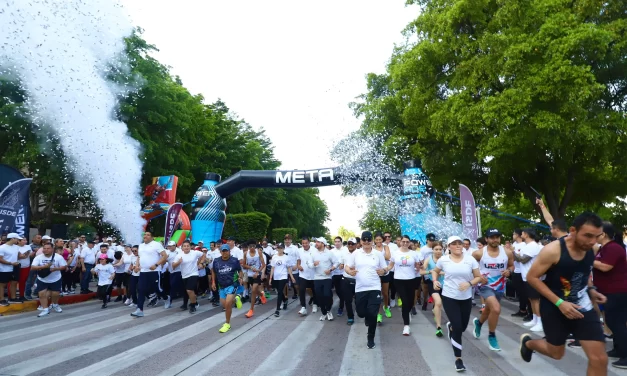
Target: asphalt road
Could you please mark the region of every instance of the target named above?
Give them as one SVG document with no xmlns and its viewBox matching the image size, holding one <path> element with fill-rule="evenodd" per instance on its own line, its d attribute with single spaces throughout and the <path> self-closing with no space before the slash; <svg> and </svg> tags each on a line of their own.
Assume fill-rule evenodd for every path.
<svg viewBox="0 0 627 376">
<path fill-rule="evenodd" d="M 180 303 L 175 301 L 172 308 L 167 310 L 161 305 L 145 310 L 145 318 L 131 318 L 132 309 L 114 302 L 105 310 L 101 310 L 99 302 L 94 301 L 63 307 L 64 311 L 39 319 L 36 311 L 0 318 L 0 375 L 133 375 L 245 375 L 266 376 L 375 375 L 382 376 L 455 375 L 453 352 L 446 336 L 437 339 L 431 311 L 420 311 L 411 322 L 412 336 L 402 336 L 402 322 L 399 308 L 392 308 L 393 316 L 377 329 L 375 350 L 366 349 L 366 329 L 361 318 L 352 326 L 346 326 L 346 317 L 336 317 L 334 321 L 319 322 L 319 314 L 299 318 L 297 301 L 291 299 L 287 311 L 281 311 L 281 318 L 274 318 L 275 301 L 273 296 L 266 305 L 257 307 L 255 316 L 248 320 L 244 315 L 249 306 L 234 311 L 231 331 L 224 335 L 217 331 L 225 320 L 221 308 L 215 308 L 204 298 L 196 314 L 178 310 Z M 526 331 L 521 320 L 509 317 L 516 306 L 505 300 L 497 333 L 502 352 L 494 352 L 488 349 L 486 326 L 480 339 L 473 339 L 470 325 L 463 337 L 463 356 L 467 369 L 466 375 L 523 375 L 544 376 L 585 375 L 587 361 L 581 349 L 567 349 L 565 357 L 558 362 L 535 354 L 531 363 L 524 363 L 518 355 L 518 341 L 520 334 Z M 610 367 L 609 375 L 627 375 L 627 371 Z M 473 307 L 473 318 L 479 311 Z"/>
</svg>

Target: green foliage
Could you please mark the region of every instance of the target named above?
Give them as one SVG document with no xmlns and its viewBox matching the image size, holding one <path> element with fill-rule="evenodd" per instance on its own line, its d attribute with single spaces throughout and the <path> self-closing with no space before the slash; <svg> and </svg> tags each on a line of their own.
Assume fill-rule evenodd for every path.
<svg viewBox="0 0 627 376">
<path fill-rule="evenodd" d="M 624 16 L 624 2 L 612 0 L 604 2 L 553 0 L 522 1 L 482 0 L 413 0 L 422 7 L 421 15 L 404 30 L 410 43 L 396 49 L 385 74 L 368 76 L 368 91 L 353 107 L 356 115 L 364 117 L 362 127 L 365 132 L 384 135 L 386 154 L 403 156 L 397 160 L 419 157 L 437 190 L 455 188 L 460 182 L 469 186 L 480 203 L 493 204 L 494 197 L 519 198 L 535 202 L 532 186 L 544 195 L 549 210 L 555 218 L 566 216 L 569 205 L 591 207 L 627 195 L 627 156 L 624 152 L 627 128 L 627 100 L 627 20 Z"/>
<path fill-rule="evenodd" d="M 367 211 L 359 222 L 359 224 L 362 229 L 370 231 L 374 233 L 379 231 L 383 233 L 387 231 L 394 235 L 401 235 L 400 224 L 398 218 L 386 215 L 382 216 L 376 206 L 371 201 L 368 205 Z"/>
<path fill-rule="evenodd" d="M 296 228 L 273 228 L 271 234 L 271 240 L 277 242 L 283 242 L 283 240 L 286 234 L 290 234 L 292 236 L 292 240 L 295 242 L 299 241 L 298 233 Z"/>
<path fill-rule="evenodd" d="M 267 230 L 271 220 L 269 216 L 264 213 L 258 212 L 248 212 L 250 213 L 236 214 L 228 214 L 225 222 L 223 236 L 226 237 L 231 237 L 231 236 L 240 241 L 246 241 L 250 239 L 260 240 L 266 236 Z M 212 241 L 216 239 L 211 239 L 208 241 Z"/>
<path fill-rule="evenodd" d="M 68 238 L 73 239 L 78 237 L 81 235 L 86 235 L 86 240 L 91 241 L 97 235 L 97 231 L 95 227 L 89 224 L 81 223 L 72 223 L 68 228 Z"/>
<path fill-rule="evenodd" d="M 337 232 L 337 236 L 339 236 L 344 240 L 342 241 L 347 241 L 349 238 L 357 236 L 354 231 L 349 230 L 344 227 L 345 226 L 340 226 Z"/>
</svg>

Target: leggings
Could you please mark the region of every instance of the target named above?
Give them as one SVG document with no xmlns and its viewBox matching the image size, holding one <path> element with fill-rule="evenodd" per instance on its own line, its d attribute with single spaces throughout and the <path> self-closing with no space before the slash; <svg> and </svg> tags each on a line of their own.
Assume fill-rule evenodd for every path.
<svg viewBox="0 0 627 376">
<path fill-rule="evenodd" d="M 136 276 L 130 275 L 129 286 L 129 292 L 126 294 L 129 295 L 132 300 L 132 304 L 137 304 L 138 301 L 137 296 L 137 289 L 139 278 L 139 276 Z"/>
<path fill-rule="evenodd" d="M 19 279 L 18 283 L 19 287 L 19 291 L 22 297 L 25 297 L 25 289 L 26 283 L 28 279 L 30 271 L 30 267 L 25 267 L 27 268 L 21 268 L 20 271 Z"/>
<path fill-rule="evenodd" d="M 277 306 L 276 310 L 279 311 L 282 303 L 287 301 L 287 298 L 284 293 L 284 288 L 287 283 L 287 280 L 273 280 L 274 287 L 277 289 L 278 293 L 277 302 Z"/>
<path fill-rule="evenodd" d="M 451 325 L 452 329 L 450 333 L 450 338 L 454 353 L 456 358 L 461 358 L 462 354 L 462 333 L 466 330 L 470 317 L 472 306 L 472 299 L 460 300 L 453 299 L 442 295 L 442 298 L 443 307 Z"/>
<path fill-rule="evenodd" d="M 143 310 L 146 297 L 154 293 L 158 290 L 159 280 L 159 271 L 151 271 L 149 272 L 140 272 L 138 279 L 138 287 L 137 285 L 138 294 L 137 305 L 138 309 Z"/>
<path fill-rule="evenodd" d="M 365 318 L 365 323 L 368 328 L 368 332 L 367 337 L 369 341 L 374 340 L 377 324 L 377 316 L 382 300 L 380 291 L 373 290 L 371 291 L 356 292 L 356 312 L 360 318 Z"/>
<path fill-rule="evenodd" d="M 315 304 L 317 304 L 315 290 L 313 280 L 308 280 L 301 277 L 299 277 L 299 284 L 298 282 L 299 290 L 299 294 L 300 302 L 302 307 L 307 307 L 306 300 L 306 295 L 307 297 L 306 290 L 307 288 L 311 289 L 313 297 L 314 303 Z"/>
<path fill-rule="evenodd" d="M 332 279 L 323 279 L 321 280 L 314 280 L 314 287 L 316 291 L 317 298 L 319 306 L 323 315 L 326 315 L 331 309 L 333 300 L 332 289 Z"/>
<path fill-rule="evenodd" d="M 395 279 L 391 285 L 395 286 L 400 298 L 404 302 L 412 302 L 415 296 L 416 282 L 414 279 L 407 280 Z M 414 305 L 408 304 L 402 304 L 402 316 L 404 325 L 410 325 L 410 312 Z"/>
<path fill-rule="evenodd" d="M 627 293 L 612 293 L 607 295 L 607 301 L 604 305 L 605 315 L 605 322 L 608 327 L 613 333 L 613 342 L 614 348 L 618 353 L 621 358 L 627 357 L 627 327 L 625 323 L 627 320 Z"/>
<path fill-rule="evenodd" d="M 172 272 L 169 276 L 169 282 L 170 289 L 169 294 L 172 300 L 176 299 L 180 296 L 185 296 L 187 295 L 185 291 L 183 286 L 184 286 L 182 277 L 181 272 Z"/>
<path fill-rule="evenodd" d="M 395 283 L 391 283 L 390 286 L 390 290 L 389 295 L 390 301 L 395 300 L 396 298 L 396 296 L 397 288 Z M 392 281 L 394 281 L 394 272 L 390 271 L 389 274 L 391 282 Z"/>
<path fill-rule="evenodd" d="M 519 311 L 531 313 L 530 303 L 528 299 L 526 289 L 522 277 L 521 273 L 514 273 L 512 276 L 512 282 L 513 282 L 517 297 L 519 300 Z"/>
<path fill-rule="evenodd" d="M 355 289 L 356 283 L 355 279 L 343 277 L 341 290 L 343 295 L 343 301 L 345 302 L 347 315 L 348 319 L 354 319 L 353 303 L 353 299 L 355 295 Z"/>
<path fill-rule="evenodd" d="M 341 275 L 336 275 L 332 276 L 332 281 L 333 287 L 335 290 L 335 292 L 339 299 L 339 309 L 344 309 L 344 299 L 342 291 L 342 282 L 343 276 Z"/>
<path fill-rule="evenodd" d="M 205 293 L 208 289 L 209 287 L 208 278 L 205 274 L 205 276 L 199 276 L 198 279 L 198 287 L 197 291 L 199 295 L 201 295 Z"/>
<path fill-rule="evenodd" d="M 99 285 L 97 289 L 97 294 L 98 298 L 102 300 L 104 305 L 105 304 L 106 304 L 108 300 L 109 294 L 109 290 L 112 285 L 110 284 L 106 284 L 108 285 Z"/>
<path fill-rule="evenodd" d="M 73 275 L 71 271 L 69 270 L 65 270 L 67 271 L 62 271 L 62 291 L 67 292 L 69 292 L 71 289 L 73 279 Z"/>
</svg>

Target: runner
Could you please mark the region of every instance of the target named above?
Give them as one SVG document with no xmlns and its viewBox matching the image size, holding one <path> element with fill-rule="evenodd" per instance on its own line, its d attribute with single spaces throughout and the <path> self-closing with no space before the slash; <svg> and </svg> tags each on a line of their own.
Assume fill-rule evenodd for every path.
<svg viewBox="0 0 627 376">
<path fill-rule="evenodd" d="M 570 229 L 570 235 L 549 244 L 540 253 L 527 274 L 527 281 L 541 296 L 540 307 L 544 324 L 545 339 L 534 339 L 528 334 L 522 334 L 520 341 L 520 353 L 523 360 L 530 363 L 534 351 L 557 360 L 564 356 L 566 339 L 571 332 L 579 341 L 588 359 L 587 375 L 603 376 L 607 374 L 608 357 L 605 348 L 605 339 L 598 314 L 594 310 L 592 301 L 602 304 L 606 302 L 606 297 L 597 291 L 590 278 L 595 257 L 593 248 L 603 234 L 602 221 L 595 213 L 585 212 L 575 218 Z M 546 274 L 544 282 L 540 278 Z"/>
<path fill-rule="evenodd" d="M 185 290 L 183 297 L 183 304 L 180 308 L 187 311 L 189 301 L 189 310 L 190 314 L 195 313 L 198 305 L 195 292 L 198 284 L 199 272 L 199 265 L 204 263 L 206 256 L 204 252 L 196 250 L 192 250 L 191 243 L 187 240 L 185 240 L 182 245 L 181 252 L 178 252 L 172 266 L 172 270 L 178 270 L 182 280 L 182 285 Z"/>
<path fill-rule="evenodd" d="M 261 252 L 262 246 L 257 244 L 253 241 L 249 241 L 248 248 L 244 254 L 244 264 L 243 266 L 248 275 L 248 280 L 251 287 L 251 291 L 250 308 L 246 315 L 247 318 L 251 318 L 254 314 L 254 308 L 258 297 L 260 298 L 262 303 L 265 304 L 266 300 L 263 290 L 259 291 L 261 284 L 262 278 L 265 278 L 265 269 L 266 267 L 264 259 Z"/>
<path fill-rule="evenodd" d="M 51 243 L 46 243 L 42 248 L 42 254 L 35 257 L 31 266 L 31 270 L 35 271 L 37 275 L 37 287 L 40 303 L 42 310 L 37 317 L 44 317 L 50 313 L 50 309 L 48 306 L 48 295 L 50 294 L 52 303 L 51 307 L 59 314 L 62 310 L 58 303 L 61 289 L 61 271 L 66 270 L 66 263 L 64 259 L 55 254 Z"/>
<path fill-rule="evenodd" d="M 462 358 L 462 335 L 468 324 L 472 307 L 472 288 L 482 280 L 477 261 L 471 255 L 462 253 L 462 239 L 457 236 L 450 236 L 447 241 L 450 254 L 443 256 L 437 261 L 436 266 L 431 272 L 435 291 L 443 288 L 442 295 L 443 306 L 449 320 L 447 324 L 448 336 L 451 342 L 456 359 L 455 364 L 456 371 L 461 372 L 466 370 Z M 445 274 L 443 285 L 437 280 L 442 270 Z"/>
<path fill-rule="evenodd" d="M 274 314 L 276 318 L 280 316 L 281 303 L 286 311 L 288 299 L 284 292 L 284 288 L 287 283 L 288 275 L 290 279 L 295 280 L 295 279 L 292 273 L 292 258 L 284 253 L 285 245 L 281 243 L 277 245 L 276 254 L 272 257 L 271 264 L 272 267 L 269 279 L 270 284 L 275 287 L 278 293 L 277 302 L 277 307 Z M 274 286 L 272 283 L 274 280 Z"/>
<path fill-rule="evenodd" d="M 299 276 L 299 271 L 297 267 L 297 261 L 299 252 L 299 249 L 296 245 L 292 244 L 292 238 L 291 234 L 286 234 L 284 238 L 285 254 L 290 257 L 290 264 L 292 267 L 292 274 L 295 278 L 296 282 L 289 280 L 285 287 L 285 296 L 288 297 L 289 296 L 288 289 L 291 286 L 293 290 L 293 294 L 292 299 L 298 299 L 298 292 L 299 286 L 297 285 Z M 284 309 L 286 309 L 286 304 L 284 304 Z"/>
<path fill-rule="evenodd" d="M 116 276 L 115 267 L 111 263 L 112 260 L 107 258 L 107 255 L 101 254 L 98 258 L 99 264 L 92 269 L 92 273 L 98 277 L 97 297 L 101 299 L 103 303 L 101 307 L 103 309 L 107 308 L 107 304 L 109 299 L 109 291 L 113 281 Z"/>
<path fill-rule="evenodd" d="M 481 275 L 487 280 L 487 283 L 481 283 L 479 287 L 479 295 L 484 298 L 486 305 L 480 317 L 473 320 L 474 327 L 473 334 L 476 339 L 480 337 L 482 325 L 488 320 L 489 332 L 488 340 L 490 349 L 494 351 L 501 351 L 495 333 L 498 322 L 501 309 L 500 301 L 505 292 L 506 281 L 513 271 L 513 254 L 500 246 L 501 240 L 501 233 L 497 228 L 487 229 L 485 236 L 488 245 L 481 251 L 475 251 L 471 254 L 479 263 L 480 271 Z"/>
<path fill-rule="evenodd" d="M 356 311 L 359 317 L 365 318 L 365 323 L 368 328 L 367 339 L 367 349 L 374 349 L 376 346 L 374 340 L 377 325 L 377 316 L 382 302 L 381 295 L 381 289 L 382 285 L 380 277 L 386 274 L 389 270 L 383 253 L 374 251 L 372 242 L 373 240 L 371 231 L 364 231 L 361 237 L 362 249 L 354 251 L 350 256 L 345 266 L 346 272 L 351 276 L 355 277 L 356 283 L 355 287 L 356 297 Z"/>
<path fill-rule="evenodd" d="M 414 305 L 412 307 L 412 314 L 416 314 L 415 304 L 416 304 L 422 301 L 422 309 L 426 311 L 429 294 L 429 288 L 422 278 L 421 279 L 420 284 L 417 288 Z M 435 234 L 430 233 L 426 235 L 426 239 L 427 243 L 425 247 L 420 247 L 420 242 L 417 242 L 416 249 L 421 251 L 422 256 L 425 260 L 429 258 L 433 252 L 433 248 L 437 242 L 437 238 Z M 422 300 L 421 297 L 421 291 L 422 293 Z"/>
<path fill-rule="evenodd" d="M 423 265 L 421 269 L 421 273 L 424 277 L 424 282 L 429 290 L 429 294 L 433 301 L 433 313 L 436 324 L 436 337 L 442 337 L 443 335 L 441 325 L 442 299 L 440 295 L 442 289 L 436 291 L 433 283 L 431 271 L 436 267 L 437 262 L 443 254 L 443 245 L 439 242 L 434 242 L 431 255 L 423 261 Z M 443 286 L 444 280 L 444 273 L 441 271 L 437 279 L 442 287 Z"/>
<path fill-rule="evenodd" d="M 217 259 L 213 260 L 213 269 L 211 274 L 212 280 L 212 290 L 216 292 L 219 287 L 220 302 L 225 309 L 225 315 L 226 321 L 219 330 L 220 333 L 225 333 L 229 331 L 231 327 L 230 322 L 233 304 L 235 302 L 237 309 L 241 309 L 242 305 L 240 296 L 236 294 L 238 286 L 241 285 L 243 271 L 242 273 L 241 265 L 238 259 L 230 254 L 232 245 L 228 244 L 220 246 L 221 257 Z"/>
<path fill-rule="evenodd" d="M 168 259 L 167 260 L 169 275 L 169 294 L 164 306 L 167 309 L 171 307 L 172 301 L 181 295 L 185 295 L 182 279 L 181 269 L 180 265 L 176 267 L 174 265 L 179 255 L 182 251 L 177 245 L 174 241 L 169 241 L 166 248 L 167 248 Z"/>
<path fill-rule="evenodd" d="M 138 293 L 137 310 L 130 315 L 136 317 L 144 317 L 144 303 L 146 298 L 157 291 L 159 283 L 159 274 L 158 269 L 167 262 L 167 255 L 161 243 L 154 241 L 152 233 L 147 231 L 143 237 L 144 242 L 138 246 L 138 260 L 140 268 L 140 272 L 137 289 Z"/>
<path fill-rule="evenodd" d="M 519 311 L 510 315 L 513 317 L 519 317 L 523 318 L 530 315 L 531 309 L 527 295 L 525 285 L 521 275 L 522 268 L 520 262 L 514 260 L 514 272 L 511 279 L 513 283 L 519 303 Z M 519 256 L 524 243 L 522 240 L 522 230 L 518 229 L 514 229 L 512 236 L 513 242 L 512 246 L 513 252 Z"/>
<path fill-rule="evenodd" d="M 527 294 L 533 314 L 530 318 L 526 318 L 522 321 L 527 321 L 523 325 L 532 328 L 529 330 L 536 332 L 543 331 L 543 324 L 540 318 L 540 293 L 527 282 L 527 275 L 538 255 L 542 247 L 535 241 L 536 235 L 534 230 L 530 228 L 522 229 L 522 234 L 521 238 L 525 244 L 522 247 L 519 255 L 515 253 L 513 255 L 515 260 L 521 264 L 521 275 L 526 287 Z"/>
<path fill-rule="evenodd" d="M 394 278 L 393 282 L 401 300 L 408 302 L 414 300 L 416 287 L 416 269 L 420 270 L 422 261 L 420 252 L 409 250 L 408 246 L 411 240 L 405 235 L 401 242 L 401 248 L 393 254 L 391 261 L 390 259 L 389 267 L 394 269 Z M 406 304 L 402 307 L 402 316 L 404 325 L 402 334 L 405 336 L 410 336 L 410 313 L 412 305 Z"/>
<path fill-rule="evenodd" d="M 338 268 L 343 271 L 343 276 L 341 289 L 343 296 L 343 302 L 345 303 L 347 315 L 347 325 L 354 325 L 354 317 L 353 302 L 355 295 L 355 289 L 356 283 L 354 277 L 347 273 L 345 266 L 349 259 L 356 249 L 357 242 L 355 238 L 350 238 L 347 242 L 347 250 L 341 254 L 339 261 L 340 264 Z"/>
<path fill-rule="evenodd" d="M 382 290 L 381 290 L 383 298 L 382 303 L 377 316 L 377 323 L 382 326 L 382 319 L 383 315 L 380 313 L 383 312 L 387 318 L 391 318 L 392 314 L 389 305 L 389 287 L 390 279 L 389 272 L 386 272 L 381 278 Z M 380 233 L 376 233 L 374 239 L 375 245 L 374 249 L 382 253 L 386 262 L 387 266 L 392 258 L 392 255 L 389 247 L 383 244 L 383 235 Z M 387 268 L 386 268 L 386 270 L 392 270 Z"/>
<path fill-rule="evenodd" d="M 337 316 L 339 317 L 343 316 L 344 302 L 343 294 L 341 290 L 342 286 L 343 270 L 338 267 L 337 269 L 333 270 L 332 275 L 332 282 L 333 288 L 339 300 L 339 306 L 337 312 Z M 343 244 L 343 239 L 337 235 L 334 240 L 334 246 L 331 251 L 339 262 L 343 254 L 347 251 Z"/>
<path fill-rule="evenodd" d="M 301 308 L 298 315 L 304 316 L 307 315 L 306 298 L 305 291 L 309 291 L 309 295 L 312 297 L 313 301 L 312 313 L 316 313 L 318 309 L 316 299 L 314 284 L 314 268 L 309 267 L 306 265 L 313 265 L 313 250 L 311 247 L 310 241 L 308 237 L 303 237 L 301 241 L 303 247 L 299 251 L 297 262 L 297 267 L 299 271 L 299 292 Z"/>
<path fill-rule="evenodd" d="M 396 306 L 396 286 L 394 282 L 394 272 L 392 269 L 389 273 L 389 278 L 390 282 L 389 287 L 389 306 L 393 308 Z M 383 240 L 384 238 L 383 244 L 389 248 L 392 256 L 399 250 L 400 246 L 400 240 L 398 241 L 399 245 L 392 241 L 392 236 L 390 232 L 385 232 L 383 235 Z"/>
<path fill-rule="evenodd" d="M 326 248 L 327 244 L 326 238 L 320 237 L 315 239 L 315 246 L 317 250 L 312 253 L 313 264 L 306 265 L 314 269 L 314 288 L 316 292 L 317 301 L 322 313 L 320 321 L 328 320 L 332 322 L 333 318 L 331 310 L 333 302 L 331 273 L 340 266 L 335 254 Z"/>
</svg>

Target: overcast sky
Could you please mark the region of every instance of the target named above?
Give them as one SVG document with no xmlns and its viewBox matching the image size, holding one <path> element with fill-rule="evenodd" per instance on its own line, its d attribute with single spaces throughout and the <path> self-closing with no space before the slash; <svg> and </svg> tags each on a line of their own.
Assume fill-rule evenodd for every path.
<svg viewBox="0 0 627 376">
<path fill-rule="evenodd" d="M 359 128 L 359 120 L 354 118 L 347 104 L 366 91 L 365 75 L 370 72 L 383 73 L 395 43 L 402 43 L 401 30 L 417 16 L 417 6 L 405 7 L 405 0 L 373 0 L 269 1 L 140 0 L 121 0 L 136 25 L 145 29 L 144 39 L 160 48 L 155 58 L 172 68 L 172 73 L 180 76 L 184 84 L 193 94 L 202 93 L 209 103 L 221 98 L 233 112 L 256 128 L 263 127 L 275 146 L 275 155 L 282 163 L 281 169 L 307 169 L 333 166 L 327 152 L 334 141 Z M 327 225 L 334 236 L 340 226 L 359 232 L 358 222 L 365 210 L 364 198 L 342 197 L 340 187 L 321 188 L 321 196 L 328 204 L 331 217 Z"/>
</svg>

